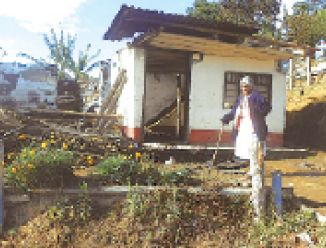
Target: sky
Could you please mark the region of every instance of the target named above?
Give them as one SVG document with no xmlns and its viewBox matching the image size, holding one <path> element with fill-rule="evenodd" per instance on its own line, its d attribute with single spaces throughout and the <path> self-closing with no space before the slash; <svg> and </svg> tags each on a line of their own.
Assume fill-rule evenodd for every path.
<svg viewBox="0 0 326 248">
<path fill-rule="evenodd" d="M 0 46 L 5 50 L 7 55 L 3 56 L 0 55 L 0 62 L 5 62 L 16 61 L 27 62 L 22 59 L 15 57 L 17 53 L 21 52 L 29 54 L 36 58 L 47 58 L 49 55 L 49 51 L 43 40 L 43 34 L 49 32 L 52 27 L 58 30 L 61 28 L 65 31 L 77 36 L 75 52 L 85 49 L 88 43 L 92 45 L 91 53 L 95 53 L 99 49 L 101 49 L 101 53 L 98 59 L 104 60 L 112 57 L 113 53 L 123 46 L 124 42 L 112 42 L 103 40 L 103 35 L 108 28 L 122 4 L 132 5 L 138 7 L 154 10 L 161 10 L 168 13 L 172 13 L 185 14 L 187 7 L 191 7 L 194 0 L 54 0 L 0 0 Z M 283 0 L 283 2 L 290 10 L 295 0 Z"/>
</svg>

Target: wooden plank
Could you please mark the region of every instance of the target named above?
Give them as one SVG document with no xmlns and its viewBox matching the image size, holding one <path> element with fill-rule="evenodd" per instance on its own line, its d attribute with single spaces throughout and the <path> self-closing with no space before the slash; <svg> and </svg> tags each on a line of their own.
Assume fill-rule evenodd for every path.
<svg viewBox="0 0 326 248">
<path fill-rule="evenodd" d="M 59 117 L 60 115 L 68 119 L 88 118 L 100 118 L 116 119 L 120 119 L 124 118 L 121 115 L 111 114 L 110 115 L 106 114 L 89 113 L 81 112 L 70 111 L 58 110 L 33 110 L 26 113 L 24 114 L 31 116 L 39 116 L 43 118 L 44 119 L 55 119 Z"/>
<path fill-rule="evenodd" d="M 196 52 L 201 51 L 208 55 L 217 55 L 221 57 L 249 57 L 253 59 L 264 60 L 270 59 L 271 57 L 266 54 L 267 55 L 259 54 L 255 53 L 257 54 L 249 53 L 251 54 L 245 53 L 240 53 L 235 50 L 231 51 L 228 49 L 216 49 L 216 47 L 207 48 L 205 49 L 197 47 L 190 46 L 186 46 L 183 44 L 179 44 L 179 45 L 168 43 L 153 41 L 151 45 L 163 48 L 167 47 L 171 47 L 171 46 L 177 49 L 188 51 Z"/>
<path fill-rule="evenodd" d="M 232 54 L 232 56 L 242 57 L 246 55 L 250 55 L 255 58 L 264 59 L 278 58 L 276 59 L 287 59 L 291 57 L 291 55 L 287 53 L 281 51 L 275 50 L 268 48 L 258 48 L 248 47 L 244 45 L 234 44 L 230 44 L 226 43 L 216 40 L 211 40 L 206 38 L 192 37 L 189 36 L 172 34 L 161 32 L 159 35 L 151 40 L 150 44 L 154 46 L 174 48 L 182 50 L 199 51 L 212 53 L 212 49 L 215 53 L 219 52 L 223 52 L 223 55 L 228 55 Z"/>
</svg>

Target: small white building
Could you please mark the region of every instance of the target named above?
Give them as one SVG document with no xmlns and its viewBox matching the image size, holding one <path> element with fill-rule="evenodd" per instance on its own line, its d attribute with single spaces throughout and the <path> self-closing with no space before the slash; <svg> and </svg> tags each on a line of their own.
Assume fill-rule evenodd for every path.
<svg viewBox="0 0 326 248">
<path fill-rule="evenodd" d="M 218 24 L 186 16 L 133 8 L 123 5 L 103 37 L 108 40 L 121 40 L 125 38 L 133 38 L 129 45 L 118 52 L 111 62 L 112 66 L 112 83 L 114 84 L 119 72 L 126 70 L 127 81 L 123 88 L 119 98 L 116 112 L 124 116 L 122 129 L 125 135 L 138 141 L 161 142 L 180 142 L 192 144 L 211 144 L 216 142 L 218 131 L 221 127 L 220 118 L 231 109 L 240 91 L 239 81 L 242 76 L 249 75 L 253 77 L 256 88 L 271 102 L 272 110 L 267 119 L 269 130 L 267 141 L 270 146 L 282 146 L 285 123 L 286 89 L 286 76 L 278 68 L 279 61 L 288 59 L 290 55 L 278 49 L 262 47 L 258 47 L 256 42 L 254 46 L 248 41 L 257 30 L 256 28 L 240 25 L 226 24 Z M 232 143 L 232 129 L 231 124 L 222 139 L 222 143 Z"/>
</svg>

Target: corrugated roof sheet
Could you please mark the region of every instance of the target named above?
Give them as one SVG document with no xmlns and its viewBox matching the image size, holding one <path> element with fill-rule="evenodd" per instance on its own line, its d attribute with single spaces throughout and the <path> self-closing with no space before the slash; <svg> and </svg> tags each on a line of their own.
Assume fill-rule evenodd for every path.
<svg viewBox="0 0 326 248">
<path fill-rule="evenodd" d="M 122 5 L 119 11 L 112 22 L 110 26 L 104 35 L 104 40 L 120 40 L 129 37 L 133 37 L 135 33 L 144 32 L 154 28 L 176 28 L 179 30 L 196 31 L 200 31 L 213 34 L 218 31 L 221 31 L 225 33 L 236 34 L 251 35 L 259 30 L 255 27 L 243 25 L 237 25 L 229 23 L 217 23 L 213 21 L 206 20 L 184 15 L 165 13 L 161 11 L 152 10 L 137 8 L 133 6 Z"/>
</svg>

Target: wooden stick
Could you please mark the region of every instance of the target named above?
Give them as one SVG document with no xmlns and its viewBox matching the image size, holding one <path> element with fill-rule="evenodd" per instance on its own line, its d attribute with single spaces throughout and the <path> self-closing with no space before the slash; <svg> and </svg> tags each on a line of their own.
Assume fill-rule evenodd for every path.
<svg viewBox="0 0 326 248">
<path fill-rule="evenodd" d="M 213 166 L 216 166 L 218 162 L 217 158 L 219 157 L 217 156 L 219 148 L 222 135 L 224 131 L 224 127 L 223 123 L 218 134 L 217 143 L 216 142 L 216 147 L 213 157 Z"/>
</svg>

